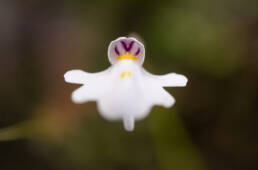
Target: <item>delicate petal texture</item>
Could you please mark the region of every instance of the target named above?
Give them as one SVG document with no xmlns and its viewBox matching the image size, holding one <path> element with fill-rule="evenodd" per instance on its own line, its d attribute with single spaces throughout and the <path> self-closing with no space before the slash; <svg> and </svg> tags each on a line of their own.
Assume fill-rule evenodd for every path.
<svg viewBox="0 0 258 170">
<path fill-rule="evenodd" d="M 66 82 L 71 83 L 79 84 L 83 84 L 86 83 L 88 77 L 88 73 L 85 72 L 81 70 L 73 70 L 66 72 L 64 76 Z"/>
<path fill-rule="evenodd" d="M 182 87 L 186 86 L 187 82 L 187 78 L 184 76 L 179 74 L 173 73 L 169 73 L 171 74 L 168 74 L 161 76 L 156 77 L 159 82 L 160 82 L 161 86 L 166 87 Z"/>
<path fill-rule="evenodd" d="M 140 42 L 133 38 L 121 37 L 111 42 L 108 51 L 108 56 L 112 66 L 106 70 L 96 73 L 88 73 L 81 70 L 72 70 L 67 72 L 64 76 L 66 82 L 80 84 L 84 84 L 72 93 L 72 100 L 76 103 L 82 103 L 90 101 L 96 101 L 99 112 L 105 118 L 109 120 L 123 120 L 124 128 L 128 131 L 132 131 L 134 128 L 134 124 L 135 120 L 139 120 L 145 118 L 149 113 L 154 105 L 158 105 L 166 107 L 172 107 L 176 100 L 162 87 L 174 87 L 185 86 L 187 82 L 187 78 L 185 76 L 174 73 L 170 73 L 165 75 L 154 75 L 146 71 L 142 66 L 144 59 L 145 52 L 144 47 Z"/>
<path fill-rule="evenodd" d="M 150 94 L 148 88 L 148 84 L 144 80 L 141 74 L 140 75 L 141 67 L 132 61 L 120 61 L 119 63 L 115 64 L 111 71 L 109 76 L 107 78 L 107 82 L 105 88 L 105 93 L 100 99 L 98 106 L 101 114 L 107 119 L 111 120 L 115 120 L 122 119 L 124 114 L 128 114 L 132 115 L 136 119 L 140 119 L 146 116 L 152 106 L 152 102 Z M 124 71 L 132 73 L 123 78 L 120 78 Z"/>
<path fill-rule="evenodd" d="M 78 104 L 90 101 L 96 101 L 97 99 L 98 89 L 97 89 L 92 86 L 88 87 L 87 85 L 83 85 L 83 86 L 79 88 L 72 93 L 72 100 L 76 103 Z"/>
<path fill-rule="evenodd" d="M 171 73 L 163 75 L 154 75 L 150 73 L 145 70 L 145 74 L 153 81 L 157 82 L 163 87 L 182 87 L 186 86 L 188 80 L 187 79 L 184 75 L 182 75 L 175 73 Z"/>
<path fill-rule="evenodd" d="M 131 38 L 121 37 L 111 42 L 108 48 L 108 57 L 111 64 L 113 64 L 117 62 L 118 57 L 124 56 L 125 55 L 129 55 L 137 57 L 139 59 L 139 63 L 142 64 L 143 64 L 145 55 L 145 49 L 142 43 L 135 39 L 136 38 Z"/>
<path fill-rule="evenodd" d="M 159 101 L 155 104 L 160 105 L 161 105 L 167 108 L 172 107 L 175 102 L 175 100 L 167 91 L 162 88 L 159 92 L 160 93 L 155 96 L 158 100 Z"/>
<path fill-rule="evenodd" d="M 73 70 L 69 71 L 64 75 L 66 83 L 67 82 L 79 84 L 84 84 L 83 86 L 76 90 L 72 93 L 72 100 L 76 103 L 82 103 L 90 101 L 95 101 L 99 98 L 103 91 L 104 90 L 102 86 L 105 86 L 105 78 L 107 74 L 108 76 L 109 70 L 109 69 L 106 70 L 101 72 L 95 73 L 89 73 L 79 70 Z"/>
<path fill-rule="evenodd" d="M 80 70 L 71 70 L 66 72 L 64 76 L 66 82 L 70 83 L 79 84 L 86 84 L 92 81 L 93 80 L 99 79 L 99 80 L 103 79 L 103 75 L 104 77 L 107 73 L 108 75 L 109 69 L 107 69 L 105 70 L 100 72 L 94 73 L 90 73 Z"/>
</svg>

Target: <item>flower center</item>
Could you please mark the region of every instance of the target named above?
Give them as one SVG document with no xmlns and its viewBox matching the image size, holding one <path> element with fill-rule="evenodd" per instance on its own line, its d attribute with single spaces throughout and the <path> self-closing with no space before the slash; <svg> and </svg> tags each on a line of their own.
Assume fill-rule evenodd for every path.
<svg viewBox="0 0 258 170">
<path fill-rule="evenodd" d="M 131 72 L 127 71 L 125 71 L 121 73 L 120 78 L 123 79 L 127 76 L 130 77 L 131 77 Z"/>
<path fill-rule="evenodd" d="M 117 57 L 117 60 L 138 60 L 138 57 L 135 56 L 130 54 L 131 53 L 125 53 L 125 54 Z"/>
</svg>

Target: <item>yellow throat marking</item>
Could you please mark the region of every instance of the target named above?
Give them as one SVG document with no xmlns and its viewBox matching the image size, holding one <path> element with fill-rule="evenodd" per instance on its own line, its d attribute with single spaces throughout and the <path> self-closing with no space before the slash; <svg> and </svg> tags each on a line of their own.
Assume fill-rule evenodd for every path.
<svg viewBox="0 0 258 170">
<path fill-rule="evenodd" d="M 127 76 L 130 77 L 131 77 L 132 73 L 131 75 L 131 72 L 127 71 L 125 71 L 121 73 L 120 78 L 123 79 Z"/>
<path fill-rule="evenodd" d="M 124 55 L 122 55 L 117 58 L 117 60 L 126 60 L 124 59 L 131 60 L 138 60 L 138 57 L 135 56 L 130 54 L 131 53 L 127 53 Z"/>
</svg>

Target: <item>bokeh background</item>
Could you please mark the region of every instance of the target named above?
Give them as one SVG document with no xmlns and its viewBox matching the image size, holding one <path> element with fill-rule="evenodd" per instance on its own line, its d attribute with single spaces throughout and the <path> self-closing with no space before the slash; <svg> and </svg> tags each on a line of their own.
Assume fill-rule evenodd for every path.
<svg viewBox="0 0 258 170">
<path fill-rule="evenodd" d="M 0 0 L 0 128 L 0 170 L 88 170 L 244 170 L 258 170 L 258 62 L 258 0 L 161 0 L 157 1 L 135 0 L 112 0 L 106 1 L 72 0 Z M 177 98 L 176 105 L 170 109 L 154 107 L 151 113 L 145 120 L 137 122 L 135 131 L 131 133 L 125 132 L 121 122 L 108 122 L 98 115 L 95 102 L 78 105 L 72 103 L 70 97 L 72 91 L 79 86 L 64 83 L 63 74 L 70 69 L 81 69 L 91 72 L 101 71 L 108 67 L 107 48 L 110 41 L 122 36 L 130 35 L 139 38 L 146 46 L 146 58 L 144 67 L 152 73 L 159 74 L 174 72 L 186 75 L 189 79 L 187 87 L 166 89 Z"/>
</svg>

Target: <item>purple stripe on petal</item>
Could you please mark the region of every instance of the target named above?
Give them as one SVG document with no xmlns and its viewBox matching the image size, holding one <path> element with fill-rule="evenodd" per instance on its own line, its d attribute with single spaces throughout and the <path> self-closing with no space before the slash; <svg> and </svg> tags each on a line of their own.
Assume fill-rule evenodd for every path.
<svg viewBox="0 0 258 170">
<path fill-rule="evenodd" d="M 128 46 L 128 41 L 124 42 L 126 41 L 121 41 L 121 43 L 123 47 L 126 52 L 130 52 L 134 44 L 134 41 L 131 41 Z"/>
<path fill-rule="evenodd" d="M 140 53 L 140 49 L 139 47 L 135 53 L 135 57 L 136 56 Z"/>
<path fill-rule="evenodd" d="M 123 47 L 125 50 L 125 51 L 129 51 L 127 49 L 127 46 L 125 42 L 123 41 L 121 41 L 121 43 Z"/>
<path fill-rule="evenodd" d="M 115 51 L 117 55 L 120 55 L 120 53 L 116 45 L 115 47 Z"/>
<path fill-rule="evenodd" d="M 128 46 L 127 51 L 129 51 L 130 52 L 133 46 L 134 42 L 133 40 L 131 43 L 130 41 L 129 48 Z"/>
</svg>

